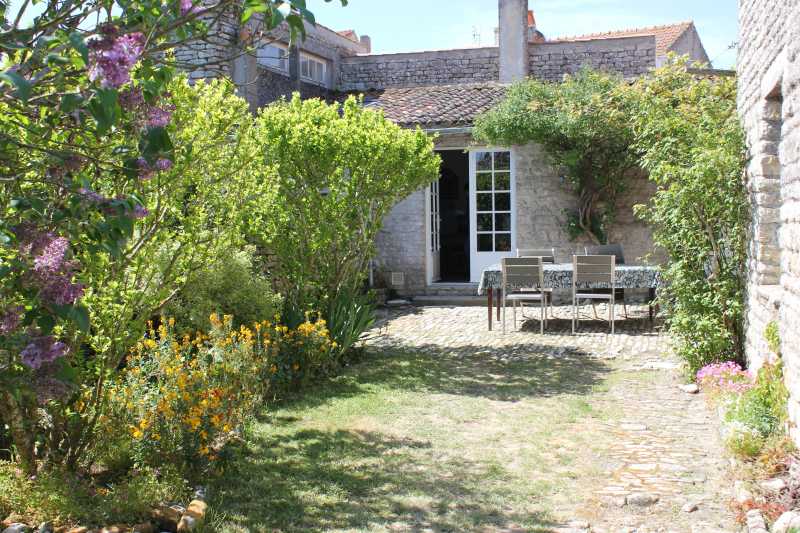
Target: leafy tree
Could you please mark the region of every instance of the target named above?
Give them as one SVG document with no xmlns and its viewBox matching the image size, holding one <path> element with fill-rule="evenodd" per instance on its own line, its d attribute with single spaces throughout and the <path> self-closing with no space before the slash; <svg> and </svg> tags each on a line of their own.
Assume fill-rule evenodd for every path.
<svg viewBox="0 0 800 533">
<path fill-rule="evenodd" d="M 568 215 L 569 232 L 572 238 L 585 235 L 596 243 L 606 243 L 608 226 L 614 221 L 615 200 L 626 188 L 630 172 L 636 168 L 636 154 L 630 149 L 633 139 L 625 98 L 620 93 L 621 79 L 610 74 L 584 69 L 574 75 L 566 77 L 562 83 L 552 83 L 529 79 L 513 85 L 504 101 L 476 120 L 474 137 L 492 144 L 519 145 L 534 142 L 542 145 L 556 167 L 562 170 L 577 197 L 577 206 Z"/>
<path fill-rule="evenodd" d="M 276 174 L 276 202 L 267 208 L 262 224 L 253 227 L 252 233 L 275 258 L 274 277 L 281 281 L 287 309 L 292 315 L 300 315 L 307 310 L 324 310 L 342 294 L 355 296 L 362 287 L 373 252 L 375 238 L 385 216 L 398 201 L 437 178 L 440 159 L 433 153 L 433 141 L 421 130 L 405 130 L 385 119 L 381 112 L 364 108 L 353 96 L 343 104 L 328 104 L 316 99 L 303 101 L 295 94 L 291 101 L 281 101 L 263 109 L 258 118 L 258 140 L 264 144 L 263 163 L 272 165 Z"/>
<path fill-rule="evenodd" d="M 668 325 L 677 342 L 679 353 L 686 359 L 692 373 L 709 362 L 732 360 L 744 363 L 743 340 L 744 288 L 747 261 L 746 238 L 750 217 L 744 181 L 745 155 L 744 135 L 737 116 L 735 77 L 703 77 L 692 73 L 687 59 L 674 59 L 670 64 L 637 81 L 628 91 L 633 107 L 632 122 L 641 163 L 659 188 L 648 205 L 638 206 L 637 212 L 653 226 L 655 243 L 667 252 L 668 259 L 663 271 L 664 285 L 659 299 L 665 306 Z"/>
<path fill-rule="evenodd" d="M 171 105 L 166 91 L 173 76 L 170 50 L 178 45 L 206 37 L 222 17 L 238 16 L 245 22 L 255 14 L 267 29 L 285 20 L 293 36 L 303 32 L 304 19 L 313 19 L 304 0 L 191 0 L 122 2 L 81 0 L 41 4 L 24 0 L 14 9 L 4 0 L 0 2 L 0 191 L 0 350 L 0 418 L 9 424 L 19 462 L 28 473 L 36 470 L 38 459 L 74 466 L 91 439 L 94 420 L 99 416 L 105 375 L 115 369 L 120 355 L 140 329 L 126 320 L 143 320 L 148 298 L 175 289 L 170 284 L 181 278 L 177 258 L 160 278 L 148 277 L 144 253 L 164 228 L 192 226 L 173 223 L 181 209 L 165 202 L 166 179 L 177 158 L 192 146 L 179 146 L 170 134 Z M 42 418 L 38 404 L 61 405 Z M 153 292 L 140 286 L 154 283 L 161 288 Z M 91 384 L 88 399 L 81 396 L 85 384 Z M 189 244 L 179 240 L 175 245 L 180 251 Z"/>
</svg>

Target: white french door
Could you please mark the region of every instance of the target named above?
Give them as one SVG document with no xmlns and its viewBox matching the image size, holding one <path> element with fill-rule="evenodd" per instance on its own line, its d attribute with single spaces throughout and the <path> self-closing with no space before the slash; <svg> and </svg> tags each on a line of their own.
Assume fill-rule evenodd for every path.
<svg viewBox="0 0 800 533">
<path fill-rule="evenodd" d="M 431 281 L 435 282 L 441 278 L 440 267 L 441 241 L 441 227 L 440 204 L 440 182 L 437 180 L 431 184 L 429 193 L 430 201 L 429 211 L 430 213 L 430 242 L 431 266 Z"/>
<path fill-rule="evenodd" d="M 470 268 L 470 280 L 478 283 L 482 269 L 490 265 L 500 262 L 501 258 L 512 256 L 516 246 L 515 224 L 516 212 L 515 204 L 513 159 L 509 150 L 479 150 L 470 153 Z"/>
</svg>

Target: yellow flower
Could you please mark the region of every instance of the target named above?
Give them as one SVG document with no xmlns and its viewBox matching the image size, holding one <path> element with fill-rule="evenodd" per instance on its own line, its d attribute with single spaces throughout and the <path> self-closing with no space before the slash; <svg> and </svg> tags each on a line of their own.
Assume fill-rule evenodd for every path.
<svg viewBox="0 0 800 533">
<path fill-rule="evenodd" d="M 270 367 L 270 372 L 273 374 L 277 373 L 278 369 L 276 365 L 274 364 L 273 363 Z"/>
<path fill-rule="evenodd" d="M 294 363 L 292 366 L 292 369 L 295 371 L 299 370 L 300 366 L 298 363 Z"/>
<path fill-rule="evenodd" d="M 168 321 L 169 326 L 173 326 L 175 325 L 175 321 L 174 317 L 170 317 Z"/>
</svg>

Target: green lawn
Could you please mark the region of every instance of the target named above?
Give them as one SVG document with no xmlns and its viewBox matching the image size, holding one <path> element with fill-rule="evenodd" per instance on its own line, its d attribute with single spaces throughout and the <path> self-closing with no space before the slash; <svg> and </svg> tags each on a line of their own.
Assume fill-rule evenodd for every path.
<svg viewBox="0 0 800 533">
<path fill-rule="evenodd" d="M 491 351 L 473 347 L 450 352 L 433 347 L 420 349 L 373 349 L 341 376 L 267 413 L 248 437 L 247 449 L 211 491 L 213 511 L 208 528 L 216 532 L 315 531 L 489 531 L 518 528 L 525 531 L 547 531 L 565 517 L 563 512 L 575 505 L 575 492 L 589 491 L 602 476 L 591 451 L 605 443 L 592 428 L 614 413 L 594 398 L 607 390 L 608 366 L 579 352 L 553 357 L 542 356 L 553 348 L 522 345 Z"/>
</svg>

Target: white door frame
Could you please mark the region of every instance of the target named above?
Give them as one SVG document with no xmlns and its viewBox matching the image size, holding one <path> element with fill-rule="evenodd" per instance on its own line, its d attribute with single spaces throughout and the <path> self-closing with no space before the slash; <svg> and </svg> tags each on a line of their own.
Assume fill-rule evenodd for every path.
<svg viewBox="0 0 800 533">
<path fill-rule="evenodd" d="M 485 267 L 498 262 L 504 257 L 513 257 L 517 246 L 517 235 L 516 220 L 517 216 L 516 193 L 516 171 L 515 152 L 514 148 L 492 147 L 471 147 L 469 155 L 469 189 L 470 237 L 470 282 L 479 282 L 480 274 Z M 480 152 L 509 152 L 510 156 L 510 236 L 510 247 L 508 251 L 502 252 L 478 252 L 478 232 L 476 199 L 477 187 L 476 181 L 477 173 L 476 154 Z"/>
</svg>

